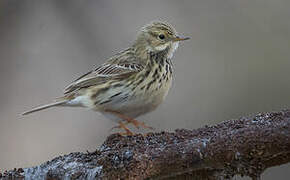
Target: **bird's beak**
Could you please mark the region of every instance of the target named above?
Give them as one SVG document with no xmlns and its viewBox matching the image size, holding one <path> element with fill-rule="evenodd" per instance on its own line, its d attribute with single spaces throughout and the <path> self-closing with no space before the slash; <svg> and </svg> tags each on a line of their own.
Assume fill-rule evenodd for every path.
<svg viewBox="0 0 290 180">
<path fill-rule="evenodd" d="M 189 40 L 191 38 L 187 37 L 181 37 L 177 36 L 174 38 L 173 39 L 174 42 L 179 41 Z"/>
</svg>

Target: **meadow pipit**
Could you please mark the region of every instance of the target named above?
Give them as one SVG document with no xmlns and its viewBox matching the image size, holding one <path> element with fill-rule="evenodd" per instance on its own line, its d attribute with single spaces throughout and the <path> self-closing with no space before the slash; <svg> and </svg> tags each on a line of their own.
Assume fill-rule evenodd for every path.
<svg viewBox="0 0 290 180">
<path fill-rule="evenodd" d="M 153 110 L 161 103 L 167 94 L 172 82 L 172 64 L 171 59 L 174 52 L 178 46 L 178 42 L 189 39 L 190 38 L 182 38 L 178 36 L 174 28 L 170 25 L 166 23 L 156 21 L 144 26 L 139 32 L 132 46 L 119 53 L 112 57 L 105 63 L 85 74 L 77 79 L 65 88 L 63 97 L 59 98 L 53 103 L 38 107 L 24 113 L 25 115 L 48 108 L 55 106 L 74 106 L 87 107 L 110 117 L 110 118 L 119 122 L 119 127 L 125 130 L 124 134 L 129 135 L 134 134 L 125 126 L 131 122 L 137 128 L 141 127 L 150 128 L 144 124 L 133 119 Z"/>
</svg>

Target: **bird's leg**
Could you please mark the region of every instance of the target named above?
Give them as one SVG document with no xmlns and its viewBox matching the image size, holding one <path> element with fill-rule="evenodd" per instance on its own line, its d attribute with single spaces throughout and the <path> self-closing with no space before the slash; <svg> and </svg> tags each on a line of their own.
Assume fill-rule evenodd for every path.
<svg viewBox="0 0 290 180">
<path fill-rule="evenodd" d="M 129 136 L 130 135 L 134 135 L 134 133 L 127 128 L 125 124 L 121 121 L 119 121 L 119 126 L 116 126 L 125 130 L 126 131 L 118 134 L 122 135 L 125 135 Z M 114 127 L 111 129 L 115 128 L 117 127 Z"/>
<path fill-rule="evenodd" d="M 148 129 L 154 130 L 152 129 L 155 129 L 151 127 L 146 125 L 145 124 L 144 122 L 140 122 L 134 119 L 123 114 L 116 111 L 107 110 L 107 112 L 109 112 L 113 114 L 126 121 L 126 124 L 132 123 L 135 127 L 139 129 L 141 127 Z M 116 126 L 118 127 L 112 127 L 115 128 L 120 128 L 120 126 Z"/>
</svg>

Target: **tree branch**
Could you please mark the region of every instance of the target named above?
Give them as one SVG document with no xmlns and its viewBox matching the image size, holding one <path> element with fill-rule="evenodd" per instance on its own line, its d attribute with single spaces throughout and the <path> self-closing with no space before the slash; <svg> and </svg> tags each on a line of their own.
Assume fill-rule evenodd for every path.
<svg viewBox="0 0 290 180">
<path fill-rule="evenodd" d="M 146 179 L 166 179 L 175 178 L 184 179 L 189 177 L 192 179 L 228 179 L 238 174 L 252 177 L 254 179 L 260 179 L 260 175 L 268 168 L 290 162 L 290 110 L 285 110 L 280 112 L 262 113 L 252 117 L 243 117 L 239 119 L 226 121 L 213 126 L 208 126 L 194 130 L 179 129 L 172 133 L 167 132 L 155 133 L 150 133 L 145 137 L 138 135 L 124 137 L 114 134 L 109 136 L 102 146 L 94 152 L 90 153 L 84 153 L 78 152 L 58 157 L 39 166 L 28 168 L 11 170 L 2 174 L 2 179 L 16 178 L 39 179 L 63 179 L 68 177 L 72 179 Z"/>
</svg>

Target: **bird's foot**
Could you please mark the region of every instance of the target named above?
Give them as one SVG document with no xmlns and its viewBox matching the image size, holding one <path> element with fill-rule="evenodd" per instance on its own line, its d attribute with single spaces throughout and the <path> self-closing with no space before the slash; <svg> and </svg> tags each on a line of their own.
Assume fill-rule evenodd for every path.
<svg viewBox="0 0 290 180">
<path fill-rule="evenodd" d="M 125 120 L 129 123 L 127 124 L 131 123 L 138 129 L 141 127 L 147 129 L 154 130 L 154 128 L 146 125 L 145 124 L 144 122 L 140 122 L 132 118 L 128 119 Z"/>
<path fill-rule="evenodd" d="M 135 134 L 125 125 L 127 124 L 124 124 L 124 123 L 120 121 L 118 126 L 112 127 L 111 130 L 115 129 L 116 128 L 124 129 L 126 131 L 124 132 L 117 133 L 120 135 L 123 136 L 131 136 Z"/>
<path fill-rule="evenodd" d="M 144 122 L 140 122 L 130 117 L 128 117 L 128 116 L 116 111 L 107 110 L 107 112 L 108 112 L 115 115 L 116 116 L 124 120 L 125 122 L 126 120 L 126 124 L 125 125 L 132 123 L 138 130 L 141 126 L 142 127 L 146 129 L 154 130 L 154 128 L 146 125 L 145 124 Z M 116 126 L 118 127 L 113 127 L 113 129 L 116 128 L 120 128 L 120 126 Z"/>
</svg>

